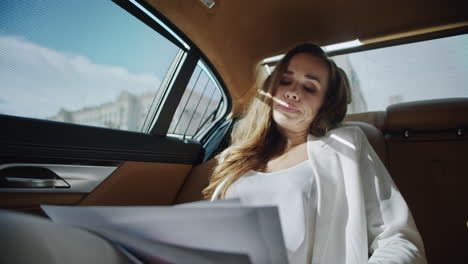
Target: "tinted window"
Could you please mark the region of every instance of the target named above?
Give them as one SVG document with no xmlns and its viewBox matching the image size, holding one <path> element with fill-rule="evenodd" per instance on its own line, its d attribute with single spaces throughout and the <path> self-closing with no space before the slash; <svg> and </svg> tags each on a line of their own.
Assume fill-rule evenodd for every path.
<svg viewBox="0 0 468 264">
<path fill-rule="evenodd" d="M 457 36 L 390 47 L 342 55 L 333 57 L 336 63 L 346 71 L 351 81 L 352 91 L 352 103 L 348 109 L 348 113 L 385 110 L 388 105 L 396 103 L 420 100 L 455 97 L 468 97 L 468 90 L 465 86 L 468 82 L 468 35 Z"/>
<path fill-rule="evenodd" d="M 35 1 L 1 0 L 0 8 L 0 114 L 29 117 L 134 131 L 140 131 L 147 115 L 160 93 L 159 88 L 180 49 L 151 28 L 109 0 L 99 0 L 87 1 L 77 0 Z"/>
<path fill-rule="evenodd" d="M 169 129 L 168 133 L 175 136 L 189 137 L 190 138 L 201 134 L 223 115 L 226 111 L 226 108 L 220 87 L 213 75 L 204 64 L 200 60 L 191 78 L 177 109 Z"/>
</svg>

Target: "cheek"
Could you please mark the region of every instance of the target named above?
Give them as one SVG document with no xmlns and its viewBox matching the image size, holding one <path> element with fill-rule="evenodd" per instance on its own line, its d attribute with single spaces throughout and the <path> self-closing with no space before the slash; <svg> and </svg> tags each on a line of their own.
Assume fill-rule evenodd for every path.
<svg viewBox="0 0 468 264">
<path fill-rule="evenodd" d="M 313 96 L 315 97 L 310 97 L 307 102 L 308 105 L 307 110 L 309 114 L 316 114 L 320 109 L 323 102 L 322 98 L 321 98 L 317 96 Z"/>
<path fill-rule="evenodd" d="M 281 93 L 281 92 L 283 88 L 280 86 L 275 89 L 272 89 L 274 90 L 270 93 L 274 96 L 276 96 Z"/>
</svg>

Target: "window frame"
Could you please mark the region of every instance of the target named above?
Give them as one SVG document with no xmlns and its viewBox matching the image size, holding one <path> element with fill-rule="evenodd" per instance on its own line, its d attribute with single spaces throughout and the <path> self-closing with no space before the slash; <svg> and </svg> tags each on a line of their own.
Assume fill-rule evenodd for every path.
<svg viewBox="0 0 468 264">
<path fill-rule="evenodd" d="M 163 91 L 162 99 L 160 104 L 155 106 L 157 108 L 151 116 L 146 118 L 151 119 L 147 128 L 150 135 L 157 136 L 168 136 L 168 130 L 177 108 L 198 62 L 201 61 L 210 72 L 212 76 L 221 90 L 226 111 L 222 117 L 211 125 L 209 128 L 194 139 L 204 144 L 211 134 L 216 128 L 228 115 L 232 106 L 232 102 L 225 84 L 214 66 L 202 51 L 181 31 L 163 15 L 144 0 L 133 0 L 144 8 L 164 24 L 163 26 L 153 19 L 142 10 L 131 2 L 132 0 L 111 0 L 115 3 L 176 45 L 186 53 L 181 56 L 183 57 L 175 67 L 174 71 L 167 74 L 171 75 L 166 87 L 160 87 Z M 172 32 L 167 31 L 164 26 L 170 29 Z M 176 39 L 173 34 L 177 35 Z"/>
<path fill-rule="evenodd" d="M 179 138 L 184 139 L 188 138 L 197 140 L 198 138 L 202 144 L 206 141 L 210 133 L 213 129 L 217 129 L 221 123 L 223 123 L 225 119 L 225 115 L 224 115 L 217 118 L 207 126 L 203 128 L 201 126 L 194 135 L 171 133 L 168 131 L 167 135 L 171 137 Z M 199 75 L 203 72 L 212 83 L 215 87 L 214 89 L 218 90 L 221 98 L 218 104 L 217 109 L 222 112 L 227 112 L 227 108 L 226 104 L 227 98 L 226 93 L 220 91 L 221 87 L 217 79 L 213 77 L 213 73 L 211 71 L 206 65 L 206 63 L 202 60 L 198 60 L 194 73 L 195 73 L 197 66 L 200 70 Z M 185 106 L 190 99 L 190 95 L 192 94 L 191 92 L 185 103 Z M 185 97 L 181 96 L 181 101 Z M 186 128 L 187 128 L 191 125 L 189 123 Z M 182 116 L 182 112 L 179 116 L 181 118 Z M 202 123 L 205 120 L 201 120 Z"/>
<path fill-rule="evenodd" d="M 432 32 L 416 35 L 383 41 L 379 42 L 371 43 L 365 43 L 357 47 L 347 48 L 329 52 L 326 52 L 327 56 L 330 57 L 338 55 L 344 55 L 353 53 L 358 52 L 390 47 L 395 46 L 413 43 L 431 40 L 466 34 L 468 34 L 468 27 L 467 25 L 459 27 L 453 28 Z M 260 65 L 270 69 L 275 66 L 277 62 L 281 59 L 280 56 L 285 54 L 277 54 L 278 59 L 274 60 L 262 61 Z"/>
<path fill-rule="evenodd" d="M 468 34 L 468 26 L 462 26 L 460 27 L 452 28 L 439 31 L 432 32 L 416 35 L 409 36 L 395 39 L 391 39 L 384 41 L 372 43 L 365 43 L 363 45 L 356 47 L 345 49 L 329 52 L 327 52 L 327 56 L 331 57 L 338 55 L 343 55 L 358 52 L 383 48 L 387 48 L 395 46 L 414 43 L 443 38 L 459 35 Z"/>
<path fill-rule="evenodd" d="M 142 125 L 138 130 L 128 130 L 156 136 L 168 136 L 168 129 L 184 92 L 197 65 L 198 61 L 203 61 L 206 68 L 208 68 L 211 74 L 211 78 L 216 79 L 216 84 L 226 106 L 222 118 L 227 116 L 232 104 L 228 93 L 225 84 L 212 64 L 209 60 L 189 38 L 160 13 L 144 0 L 104 0 L 116 5 L 115 8 L 121 8 L 121 12 L 125 12 L 132 16 L 161 36 L 179 49 L 165 74 L 164 81 L 159 85 L 158 93 L 148 111 L 141 113 L 144 115 L 141 121 Z M 82 124 L 71 122 L 63 121 L 63 123 L 71 123 L 79 125 L 98 127 L 109 129 L 113 128 L 100 125 L 96 126 L 89 124 Z M 43 118 L 38 119 L 54 121 L 53 119 Z M 18 116 L 20 117 L 31 118 L 30 116 Z"/>
<path fill-rule="evenodd" d="M 181 97 L 177 98 L 177 103 L 169 100 L 160 101 L 159 109 L 164 109 L 165 115 L 156 115 L 151 127 L 147 131 L 139 132 L 54 121 L 41 119 L 0 114 L 0 121 L 4 127 L 0 139 L 0 147 L 3 151 L 0 155 L 0 164 L 12 163 L 51 164 L 101 164 L 117 166 L 126 161 L 153 162 L 185 164 L 196 164 L 202 161 L 206 146 L 217 140 L 209 137 L 215 133 L 226 117 L 230 114 L 231 105 L 231 98 L 222 79 L 208 58 L 183 33 L 161 14 L 144 1 L 140 0 L 106 0 L 113 2 L 133 16 L 148 25 L 154 30 L 165 37 L 174 33 L 179 37 L 166 38 L 185 51 L 185 57 L 175 66 L 178 70 L 172 72 L 171 79 L 165 87 L 160 87 L 167 93 L 184 92 L 198 60 L 202 60 L 216 80 L 223 95 L 226 112 L 216 123 L 211 126 L 209 131 L 199 138 L 185 140 L 167 135 L 167 131 Z M 142 10 L 134 5 L 132 1 L 139 4 L 163 23 L 165 27 L 160 25 Z M 171 84 L 178 86 L 177 91 L 172 91 Z M 168 32 L 166 28 L 171 29 L 173 33 Z M 167 126 L 161 123 L 167 121 Z M 186 45 L 179 40 L 184 41 Z"/>
</svg>

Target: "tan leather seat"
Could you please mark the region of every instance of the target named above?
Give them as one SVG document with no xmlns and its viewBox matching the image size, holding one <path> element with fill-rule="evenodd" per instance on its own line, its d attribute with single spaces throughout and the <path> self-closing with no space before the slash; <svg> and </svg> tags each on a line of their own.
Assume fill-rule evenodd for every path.
<svg viewBox="0 0 468 264">
<path fill-rule="evenodd" d="M 211 159 L 211 160 L 193 167 L 189 174 L 187 175 L 186 179 L 179 192 L 175 200 L 174 199 L 174 204 L 185 203 L 195 201 L 203 200 L 202 191 L 208 184 L 209 178 L 215 166 L 217 161 L 215 159 Z"/>
</svg>

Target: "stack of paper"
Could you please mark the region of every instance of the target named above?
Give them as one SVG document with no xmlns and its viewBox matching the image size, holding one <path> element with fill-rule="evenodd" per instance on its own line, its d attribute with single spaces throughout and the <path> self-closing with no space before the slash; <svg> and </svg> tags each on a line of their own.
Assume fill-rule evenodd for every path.
<svg viewBox="0 0 468 264">
<path fill-rule="evenodd" d="M 244 207 L 237 201 L 224 201 L 212 202 L 204 201 L 174 206 L 138 206 L 134 207 L 122 206 L 93 206 L 87 207 L 65 206 L 41 206 L 54 222 L 71 225 L 83 228 L 102 236 L 128 251 L 146 263 L 256 263 L 287 263 L 287 258 L 277 207 Z"/>
</svg>

